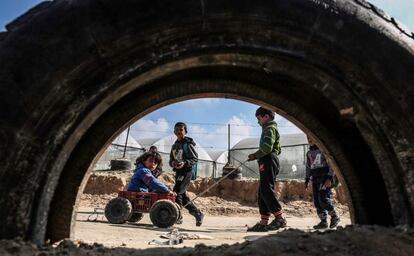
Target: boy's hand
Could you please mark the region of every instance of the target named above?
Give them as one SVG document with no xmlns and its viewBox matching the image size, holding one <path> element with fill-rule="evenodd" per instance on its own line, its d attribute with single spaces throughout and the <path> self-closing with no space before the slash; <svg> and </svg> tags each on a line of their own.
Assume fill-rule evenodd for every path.
<svg viewBox="0 0 414 256">
<path fill-rule="evenodd" d="M 184 162 L 180 162 L 176 161 L 172 164 L 174 164 L 174 168 L 177 169 L 182 169 L 184 165 Z"/>
<path fill-rule="evenodd" d="M 169 194 L 176 196 L 177 195 L 176 192 L 170 191 Z"/>
<path fill-rule="evenodd" d="M 248 157 L 248 161 L 252 161 L 256 159 L 254 155 L 255 154 L 249 154 Z"/>
<path fill-rule="evenodd" d="M 304 188 L 307 193 L 308 190 L 308 182 L 305 182 L 304 184 Z"/>
<path fill-rule="evenodd" d="M 326 179 L 324 183 L 324 187 L 326 188 L 330 188 L 332 186 L 332 182 L 331 179 Z"/>
</svg>

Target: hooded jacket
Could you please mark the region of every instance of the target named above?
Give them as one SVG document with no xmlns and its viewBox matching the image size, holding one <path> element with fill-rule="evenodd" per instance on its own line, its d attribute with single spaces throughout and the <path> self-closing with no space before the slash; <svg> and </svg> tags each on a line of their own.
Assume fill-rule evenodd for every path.
<svg viewBox="0 0 414 256">
<path fill-rule="evenodd" d="M 275 152 L 278 156 L 281 152 L 281 149 L 279 139 L 280 141 L 280 136 L 278 131 L 276 122 L 274 121 L 269 121 L 269 122 L 263 125 L 262 128 L 262 132 L 260 140 L 259 149 L 259 150 L 254 153 L 255 159 L 259 159 L 273 152 Z"/>
<path fill-rule="evenodd" d="M 153 175 L 150 169 L 146 168 L 143 163 L 139 163 L 137 166 L 136 170 L 131 179 L 128 185 L 127 191 L 148 192 L 158 192 L 162 193 L 169 192 L 169 190 L 167 186 L 160 181 L 155 177 Z"/>
<path fill-rule="evenodd" d="M 331 179 L 334 175 L 333 171 L 330 168 L 324 156 L 320 150 L 316 145 L 311 145 L 313 146 L 309 146 L 309 149 L 306 155 L 306 171 L 305 182 L 308 183 L 311 177 L 316 178 L 322 178 L 326 177 Z"/>
<path fill-rule="evenodd" d="M 177 169 L 173 168 L 174 171 L 179 172 L 189 172 L 192 170 L 192 166 L 198 162 L 198 155 L 196 151 L 195 146 L 196 144 L 192 138 L 188 137 L 184 137 L 181 141 L 177 140 L 175 142 L 172 147 L 170 154 L 170 158 L 169 163 L 172 168 L 172 163 L 173 161 L 184 162 L 184 167 L 181 169 Z"/>
</svg>

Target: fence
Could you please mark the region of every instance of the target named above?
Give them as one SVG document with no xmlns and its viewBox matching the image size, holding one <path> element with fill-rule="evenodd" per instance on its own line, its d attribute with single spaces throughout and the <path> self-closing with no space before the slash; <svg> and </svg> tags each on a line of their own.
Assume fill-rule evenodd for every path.
<svg viewBox="0 0 414 256">
<path fill-rule="evenodd" d="M 308 144 L 299 144 L 297 145 L 282 146 L 282 152 L 279 157 L 280 171 L 278 175 L 278 179 L 303 179 L 305 175 L 305 169 L 306 153 L 308 148 Z M 120 158 L 122 158 L 124 150 L 124 146 L 115 144 L 111 144 L 95 165 L 95 170 L 106 170 L 110 169 L 110 160 Z M 222 173 L 222 169 L 226 163 L 199 159 L 198 166 L 198 175 L 201 177 L 220 177 Z M 253 147 L 251 148 L 240 148 L 230 150 L 230 161 L 234 166 L 238 166 L 247 159 L 247 156 L 251 153 L 257 151 L 258 147 Z M 247 162 L 241 166 L 243 178 L 244 177 L 258 178 L 259 173 L 257 161 L 253 161 L 251 162 Z M 127 147 L 125 157 L 127 159 L 129 159 L 133 164 L 138 156 L 145 152 L 145 149 L 141 148 Z M 163 170 L 166 172 L 172 172 L 172 168 L 168 165 L 169 159 L 169 152 L 160 152 L 163 160 Z"/>
</svg>

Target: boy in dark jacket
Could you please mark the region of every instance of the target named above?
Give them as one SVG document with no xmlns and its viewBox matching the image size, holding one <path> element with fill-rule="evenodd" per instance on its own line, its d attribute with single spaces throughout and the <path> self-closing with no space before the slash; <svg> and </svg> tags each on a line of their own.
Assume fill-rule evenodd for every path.
<svg viewBox="0 0 414 256">
<path fill-rule="evenodd" d="M 189 213 L 195 217 L 196 221 L 196 226 L 201 226 L 203 221 L 204 215 L 190 200 L 186 192 L 189 185 L 191 181 L 193 175 L 192 170 L 193 166 L 198 163 L 198 155 L 195 149 L 195 143 L 192 138 L 186 137 L 187 131 L 187 127 L 185 123 L 180 122 L 176 123 L 173 131 L 177 137 L 177 139 L 173 145 L 170 154 L 170 159 L 169 163 L 175 173 L 175 184 L 173 191 L 177 193 L 176 202 L 181 206 L 185 206 L 185 208 L 189 210 Z M 182 223 L 182 219 L 176 222 L 178 223 Z"/>
<path fill-rule="evenodd" d="M 161 156 L 156 152 L 146 152 L 137 159 L 136 164 L 136 169 L 128 185 L 127 191 L 146 192 L 173 193 L 167 186 L 160 181 L 153 175 L 153 171 L 161 164 L 162 160 Z"/>
<path fill-rule="evenodd" d="M 327 215 L 331 215 L 331 221 L 329 227 L 333 228 L 337 226 L 340 220 L 336 212 L 331 199 L 332 194 L 331 190 L 334 174 L 328 165 L 324 156 L 315 143 L 314 139 L 312 137 L 308 136 L 309 149 L 306 156 L 306 166 L 305 189 L 307 191 L 310 179 L 312 179 L 313 197 L 314 204 L 317 210 L 317 213 L 320 219 L 320 223 L 312 227 L 316 229 L 328 228 Z"/>
<path fill-rule="evenodd" d="M 277 174 L 279 173 L 279 163 L 278 156 L 281 152 L 281 149 L 279 141 L 280 137 L 278 132 L 277 125 L 274 119 L 275 113 L 262 107 L 259 107 L 256 112 L 256 117 L 259 123 L 262 127 L 262 132 L 258 151 L 248 156 L 248 162 L 257 159 L 259 166 L 260 180 L 258 194 L 258 199 L 259 211 L 261 215 L 261 221 L 255 225 L 247 229 L 247 231 L 258 232 L 262 232 L 270 230 L 275 230 L 286 227 L 286 219 L 282 217 L 282 208 L 276 197 L 274 188 Z M 268 225 L 269 218 L 272 215 L 276 218 Z"/>
</svg>

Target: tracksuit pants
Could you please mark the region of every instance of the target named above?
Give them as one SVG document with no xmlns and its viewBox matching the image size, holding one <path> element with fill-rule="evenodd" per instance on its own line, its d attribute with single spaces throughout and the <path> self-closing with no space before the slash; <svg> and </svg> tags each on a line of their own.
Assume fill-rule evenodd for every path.
<svg viewBox="0 0 414 256">
<path fill-rule="evenodd" d="M 190 200 L 186 192 L 189 185 L 191 181 L 192 174 L 191 170 L 187 172 L 176 172 L 175 179 L 175 184 L 173 190 L 173 191 L 177 193 L 176 199 L 176 203 L 177 203 L 181 206 L 185 206 L 185 207 L 189 212 L 189 213 L 193 215 L 198 214 L 199 210 Z"/>
<path fill-rule="evenodd" d="M 263 157 L 258 160 L 259 167 L 260 179 L 258 194 L 258 199 L 259 211 L 262 216 L 269 216 L 272 214 L 279 212 L 281 213 L 282 208 L 276 197 L 275 190 L 275 185 L 276 177 L 279 172 L 280 167 L 278 157 L 274 152 Z"/>
<path fill-rule="evenodd" d="M 328 177 L 313 177 L 312 185 L 313 191 L 313 196 L 314 206 L 316 207 L 317 213 L 319 217 L 322 221 L 326 221 L 327 219 L 327 215 L 333 216 L 337 215 L 334 207 L 332 201 L 332 189 L 330 188 L 326 188 L 324 187 L 324 183 L 327 178 Z"/>
</svg>

